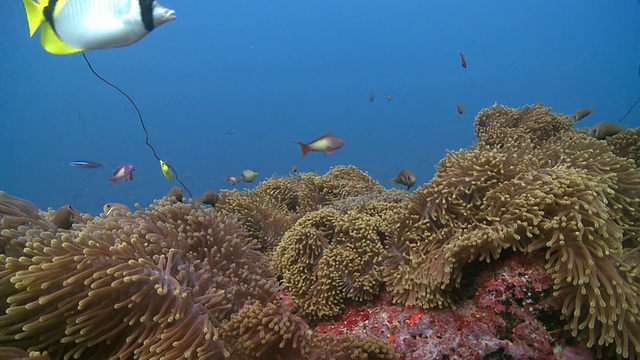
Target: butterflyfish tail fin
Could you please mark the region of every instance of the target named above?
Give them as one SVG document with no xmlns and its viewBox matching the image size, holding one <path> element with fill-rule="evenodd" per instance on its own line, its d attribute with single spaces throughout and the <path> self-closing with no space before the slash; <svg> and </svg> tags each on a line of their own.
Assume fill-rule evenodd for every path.
<svg viewBox="0 0 640 360">
<path fill-rule="evenodd" d="M 71 54 L 81 52 L 86 50 L 80 49 L 74 48 L 68 45 L 61 40 L 55 32 L 51 25 L 48 23 L 44 23 L 41 30 L 40 35 L 40 41 L 45 50 L 53 54 L 60 55 Z"/>
<path fill-rule="evenodd" d="M 37 3 L 32 0 L 23 0 L 23 3 L 25 10 L 29 28 L 30 36 L 33 36 L 40 25 L 45 21 L 44 12 L 44 7 L 47 4 Z"/>
</svg>

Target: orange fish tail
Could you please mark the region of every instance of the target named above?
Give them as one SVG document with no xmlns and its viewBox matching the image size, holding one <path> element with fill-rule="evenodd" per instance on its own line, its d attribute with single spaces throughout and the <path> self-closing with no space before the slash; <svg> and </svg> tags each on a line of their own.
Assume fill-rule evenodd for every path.
<svg viewBox="0 0 640 360">
<path fill-rule="evenodd" d="M 310 146 L 304 143 L 300 142 L 295 142 L 300 146 L 301 154 L 301 158 L 305 158 L 304 157 L 310 150 Z"/>
</svg>

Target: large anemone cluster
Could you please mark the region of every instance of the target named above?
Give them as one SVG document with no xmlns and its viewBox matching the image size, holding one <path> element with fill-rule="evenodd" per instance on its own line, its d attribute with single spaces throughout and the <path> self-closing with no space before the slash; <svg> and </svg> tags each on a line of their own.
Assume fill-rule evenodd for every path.
<svg viewBox="0 0 640 360">
<path fill-rule="evenodd" d="M 449 152 L 439 163 L 434 178 L 412 193 L 385 189 L 367 174 L 352 166 L 337 166 L 324 175 L 305 173 L 287 177 L 271 177 L 250 191 L 225 191 L 206 203 L 214 208 L 183 202 L 181 196 L 167 196 L 143 210 L 96 217 L 78 213 L 72 225 L 62 227 L 55 222 L 56 211 L 41 212 L 30 202 L 2 193 L 0 199 L 0 344 L 7 352 L 43 354 L 58 358 L 100 357 L 152 359 L 169 358 L 398 358 L 389 342 L 372 336 L 325 334 L 311 331 L 315 323 L 341 313 L 349 304 L 374 300 L 384 291 L 398 304 L 426 308 L 456 306 L 473 273 L 472 266 L 520 252 L 543 261 L 553 282 L 553 301 L 558 301 L 565 329 L 583 345 L 597 350 L 599 356 L 639 357 L 640 353 L 640 187 L 638 130 L 628 130 L 604 140 L 591 139 L 584 131 L 574 130 L 572 118 L 540 105 L 511 108 L 495 105 L 478 113 L 475 125 L 478 142 L 469 149 Z"/>
<path fill-rule="evenodd" d="M 138 207 L 134 213 L 121 211 L 95 217 L 84 214 L 74 217 L 70 229 L 59 229 L 52 220 L 57 211 L 41 212 L 29 201 L 0 193 L 0 321 L 0 352 L 16 357 L 26 354 L 55 358 L 164 359 L 234 359 L 286 357 L 299 359 L 320 358 L 329 353 L 310 337 L 308 324 L 279 293 L 280 285 L 270 269 L 247 219 L 236 213 L 183 202 L 175 196 L 167 196 L 145 209 Z M 359 353 L 361 359 L 381 352 L 391 358 L 395 357 L 392 347 L 364 337 L 334 337 L 332 341 L 337 344 L 334 355 L 340 359 L 346 353 Z"/>
<path fill-rule="evenodd" d="M 11 214 L 14 223 L 24 218 L 23 228 L 33 224 L 29 230 L 3 231 L 3 236 L 9 236 L 15 239 L 0 257 L 0 291 L 3 295 L 0 306 L 4 314 L 0 316 L 0 338 L 4 344 L 31 350 L 44 350 L 67 357 L 84 358 L 95 356 L 119 358 L 205 358 L 231 354 L 220 334 L 221 325 L 250 301 L 266 302 L 275 296 L 277 284 L 253 241 L 244 234 L 233 219 L 207 212 L 204 208 L 190 204 L 176 203 L 166 198 L 155 202 L 148 210 L 140 209 L 133 214 L 97 217 L 86 223 L 76 223 L 71 230 L 51 231 L 45 218 L 38 219 L 36 214 L 20 200 L 9 200 L 4 203 L 15 204 L 14 209 L 23 209 L 24 215 Z"/>
<path fill-rule="evenodd" d="M 550 113 L 549 109 L 539 106 L 511 109 L 496 105 L 480 112 L 475 120 L 479 142 L 473 149 L 451 152 L 439 164 L 434 179 L 416 191 L 409 201 L 409 214 L 387 252 L 385 279 L 387 287 L 397 302 L 426 307 L 442 307 L 455 305 L 454 290 L 461 286 L 465 266 L 472 262 L 494 260 L 507 251 L 520 251 L 534 256 L 543 255 L 547 261 L 546 269 L 554 280 L 554 295 L 562 300 L 562 314 L 568 330 L 584 345 L 597 348 L 600 353 L 611 348 L 624 357 L 634 357 L 640 353 L 640 291 L 638 279 L 638 226 L 640 203 L 640 173 L 633 159 L 617 156 L 606 142 L 591 138 L 582 132 L 570 129 L 567 116 Z"/>
<path fill-rule="evenodd" d="M 325 207 L 317 211 L 308 213 L 297 221 L 294 226 L 285 233 L 271 260 L 272 268 L 281 276 L 283 285 L 289 291 L 294 305 L 309 319 L 320 319 L 339 314 L 344 308 L 348 300 L 356 301 L 369 300 L 381 290 L 385 247 L 387 239 L 393 237 L 395 229 L 393 223 L 404 210 L 400 204 L 371 202 L 343 213 L 332 207 Z"/>
</svg>

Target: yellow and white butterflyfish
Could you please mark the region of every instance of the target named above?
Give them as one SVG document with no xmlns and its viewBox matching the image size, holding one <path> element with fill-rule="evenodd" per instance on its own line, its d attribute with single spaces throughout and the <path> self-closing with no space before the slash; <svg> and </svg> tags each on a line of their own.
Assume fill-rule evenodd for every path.
<svg viewBox="0 0 640 360">
<path fill-rule="evenodd" d="M 68 54 L 98 49 L 103 49 L 127 46 L 140 40 L 155 28 L 167 22 L 175 19 L 175 11 L 162 6 L 154 0 L 38 0 L 23 0 L 31 37 L 41 25 L 40 38 L 42 46 L 49 52 L 55 54 Z"/>
</svg>

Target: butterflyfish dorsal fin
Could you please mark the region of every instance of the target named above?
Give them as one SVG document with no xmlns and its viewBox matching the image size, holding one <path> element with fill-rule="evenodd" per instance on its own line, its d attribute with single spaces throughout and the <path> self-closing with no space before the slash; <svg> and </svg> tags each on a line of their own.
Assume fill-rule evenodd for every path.
<svg viewBox="0 0 640 360">
<path fill-rule="evenodd" d="M 59 55 L 70 54 L 84 51 L 84 49 L 77 49 L 70 46 L 64 43 L 57 35 L 52 27 L 50 23 L 44 23 L 41 30 L 40 35 L 40 40 L 43 47 L 50 53 Z"/>
<path fill-rule="evenodd" d="M 23 3 L 25 10 L 28 23 L 30 36 L 33 36 L 38 28 L 45 20 L 43 11 L 46 4 L 40 4 L 35 2 L 31 0 L 23 0 Z"/>
</svg>

